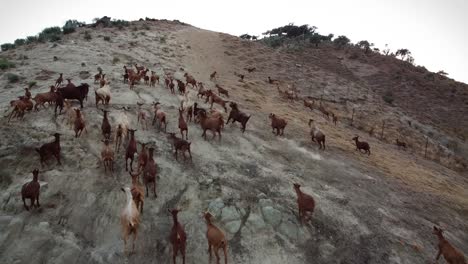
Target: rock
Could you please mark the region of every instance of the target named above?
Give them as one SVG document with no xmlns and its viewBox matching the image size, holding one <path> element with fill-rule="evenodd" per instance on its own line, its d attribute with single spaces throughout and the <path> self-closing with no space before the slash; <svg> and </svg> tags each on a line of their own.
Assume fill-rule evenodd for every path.
<svg viewBox="0 0 468 264">
<path fill-rule="evenodd" d="M 229 222 L 225 225 L 226 231 L 232 234 L 235 234 L 239 230 L 241 225 L 241 221 L 239 220 L 235 220 L 237 221 L 233 221 Z"/>
<path fill-rule="evenodd" d="M 221 213 L 221 209 L 225 206 L 221 198 L 218 198 L 213 201 L 210 202 L 208 207 L 208 211 L 216 217 L 219 217 Z"/>
<path fill-rule="evenodd" d="M 259 215 L 251 212 L 247 220 L 247 225 L 254 231 L 262 229 L 266 227 L 266 224 L 262 217 Z"/>
<path fill-rule="evenodd" d="M 279 227 L 278 231 L 282 234 L 287 237 L 291 240 L 296 240 L 298 236 L 298 229 L 297 225 L 290 220 L 286 220 L 288 221 L 283 221 Z"/>
<path fill-rule="evenodd" d="M 276 209 L 271 206 L 266 206 L 262 208 L 263 219 L 264 218 L 266 222 L 274 227 L 278 226 L 281 222 L 282 218 L 282 215 L 280 211 Z"/>
<path fill-rule="evenodd" d="M 269 199 L 260 199 L 259 202 L 260 207 L 273 206 L 273 202 Z"/>
<path fill-rule="evenodd" d="M 221 215 L 221 219 L 223 222 L 227 222 L 235 220 L 240 220 L 241 215 L 235 206 L 227 206 L 222 209 Z"/>
<path fill-rule="evenodd" d="M 49 224 L 48 222 L 40 222 L 39 224 L 39 228 L 46 229 L 48 229 L 50 225 Z"/>
<path fill-rule="evenodd" d="M 88 72 L 90 71 L 80 71 L 79 76 L 81 79 L 87 79 L 92 75 Z"/>
</svg>

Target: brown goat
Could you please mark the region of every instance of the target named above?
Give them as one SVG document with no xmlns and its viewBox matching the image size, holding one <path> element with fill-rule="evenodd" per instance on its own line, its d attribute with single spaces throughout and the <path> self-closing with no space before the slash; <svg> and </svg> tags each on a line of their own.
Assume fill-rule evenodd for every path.
<svg viewBox="0 0 468 264">
<path fill-rule="evenodd" d="M 31 98 L 31 96 L 32 96 L 30 91 L 29 88 L 24 88 L 25 90 L 25 95 L 23 95 L 27 98 Z"/>
<path fill-rule="evenodd" d="M 212 80 L 216 79 L 216 75 L 217 73 L 215 70 L 214 72 L 210 74 L 210 80 Z"/>
<path fill-rule="evenodd" d="M 115 137 L 115 141 L 116 141 L 115 145 L 115 149 L 117 152 L 118 153 L 120 149 L 120 146 L 122 142 L 122 138 L 124 129 L 123 128 L 121 124 L 118 124 Z"/>
<path fill-rule="evenodd" d="M 313 100 L 305 100 L 304 98 L 303 103 L 304 101 L 304 106 L 310 109 L 311 110 L 313 110 L 314 102 Z"/>
<path fill-rule="evenodd" d="M 200 119 L 200 124 L 203 131 L 202 138 L 203 136 L 206 141 L 206 132 L 207 130 L 211 130 L 213 134 L 213 140 L 215 137 L 217 132 L 219 136 L 219 140 L 221 140 L 221 128 L 224 124 L 223 125 L 224 122 L 218 117 L 207 117 L 206 112 L 199 112 L 198 115 Z"/>
<path fill-rule="evenodd" d="M 38 107 L 41 106 L 45 108 L 44 104 L 47 103 L 51 104 L 56 101 L 54 100 L 56 99 L 55 88 L 54 86 L 50 86 L 50 91 L 45 93 L 38 93 L 33 99 L 35 102 L 36 103 L 34 108 L 37 112 L 39 110 Z"/>
<path fill-rule="evenodd" d="M 57 87 L 61 85 L 63 81 L 63 73 L 60 73 L 60 75 L 58 79 L 56 80 L 55 87 Z"/>
<path fill-rule="evenodd" d="M 19 99 L 11 102 L 10 103 L 13 107 L 13 109 L 11 113 L 9 114 L 8 123 L 9 123 L 12 117 L 23 118 L 24 118 L 24 113 L 27 111 L 32 109 L 33 105 L 32 101 L 29 99 L 23 96 L 20 96 Z"/>
<path fill-rule="evenodd" d="M 140 124 L 140 121 L 143 129 L 144 131 L 145 127 L 147 128 L 148 130 L 147 113 L 146 111 L 142 109 L 143 103 L 137 102 L 138 107 L 137 120 L 137 124 Z"/>
<path fill-rule="evenodd" d="M 256 70 L 256 67 L 247 67 L 243 69 L 247 70 L 249 73 L 251 73 Z"/>
<path fill-rule="evenodd" d="M 442 254 L 444 258 L 448 264 L 466 264 L 466 262 L 465 258 L 461 252 L 454 247 L 444 238 L 443 234 L 443 230 L 434 226 L 433 229 L 433 233 L 437 236 L 439 241 L 438 246 L 438 250 L 439 248 L 436 258 L 436 263 L 438 260 Z"/>
<path fill-rule="evenodd" d="M 187 151 L 189 154 L 190 160 L 192 160 L 191 149 L 190 150 L 191 143 L 183 139 L 176 137 L 175 133 L 168 133 L 168 139 L 172 141 L 172 146 L 175 150 L 175 151 L 174 155 L 177 161 L 178 156 L 178 151 L 181 151 L 183 155 L 184 159 L 185 162 L 186 158 L 185 153 Z"/>
<path fill-rule="evenodd" d="M 293 185 L 297 195 L 297 200 L 299 212 L 299 216 L 301 220 L 301 223 L 304 224 L 307 219 L 306 219 L 308 216 L 310 220 L 311 215 L 312 215 L 315 208 L 315 202 L 312 196 L 309 195 L 305 193 L 300 190 L 301 185 L 294 183 L 294 185 Z"/>
<path fill-rule="evenodd" d="M 184 112 L 182 108 L 179 108 L 179 114 L 178 127 L 180 131 L 183 140 L 184 136 L 183 131 L 186 133 L 185 138 L 188 139 L 188 127 L 186 121 L 184 119 L 183 114 Z"/>
<path fill-rule="evenodd" d="M 132 167 L 134 158 L 134 154 L 137 153 L 137 145 L 134 134 L 137 130 L 129 129 L 128 129 L 130 136 L 130 137 L 126 150 L 125 158 L 126 164 L 126 171 L 128 171 L 128 159 L 130 159 L 131 160 L 130 165 L 130 171 L 133 171 Z"/>
<path fill-rule="evenodd" d="M 146 190 L 146 195 L 148 198 L 148 187 L 149 183 L 153 183 L 153 189 L 154 197 L 157 198 L 156 189 L 157 169 L 156 164 L 153 157 L 154 149 L 155 148 L 150 147 L 149 150 L 148 157 L 148 161 L 144 169 L 143 170 L 143 183 L 145 184 Z"/>
<path fill-rule="evenodd" d="M 268 83 L 271 84 L 279 84 L 279 81 L 274 79 L 270 78 L 270 76 L 268 76 Z"/>
<path fill-rule="evenodd" d="M 172 245 L 173 264 L 176 264 L 176 258 L 179 251 L 180 251 L 183 260 L 183 264 L 185 264 L 186 246 L 186 241 L 187 237 L 183 227 L 179 222 L 177 216 L 180 211 L 179 209 L 171 209 L 173 210 L 168 209 L 168 212 L 171 213 L 173 220 L 173 225 L 169 238 Z"/>
<path fill-rule="evenodd" d="M 325 115 L 328 121 L 329 119 L 330 112 L 328 111 L 320 104 L 318 108 L 318 109 L 323 115 L 324 117 Z"/>
<path fill-rule="evenodd" d="M 224 100 L 223 99 L 215 94 L 210 90 L 207 91 L 207 96 L 208 96 L 205 102 L 206 104 L 209 100 L 211 105 L 210 108 L 211 109 L 213 108 L 213 104 L 215 103 L 223 107 L 226 113 L 227 111 L 226 103 L 229 102 Z"/>
<path fill-rule="evenodd" d="M 372 154 L 370 152 L 370 147 L 368 143 L 363 141 L 359 141 L 359 137 L 357 136 L 353 137 L 352 140 L 354 140 L 356 145 L 356 150 L 359 150 L 361 153 L 361 149 L 365 151 L 364 154 L 367 153 L 368 155 Z"/>
<path fill-rule="evenodd" d="M 106 74 L 103 74 L 100 80 L 100 85 L 101 89 L 104 85 L 106 85 L 107 82 L 105 78 Z"/>
<path fill-rule="evenodd" d="M 159 85 L 159 76 L 156 75 L 154 71 L 151 71 L 150 83 L 150 87 L 155 87 L 156 81 Z"/>
<path fill-rule="evenodd" d="M 173 80 L 172 78 L 170 79 L 169 88 L 172 94 L 175 94 L 175 83 L 174 85 Z"/>
<path fill-rule="evenodd" d="M 401 148 L 402 147 L 405 151 L 407 147 L 407 144 L 405 142 L 399 141 L 398 137 L 396 140 L 396 146 L 397 144 L 398 148 Z"/>
<path fill-rule="evenodd" d="M 132 195 L 133 200 L 135 203 L 137 208 L 140 212 L 141 214 L 143 213 L 144 199 L 144 191 L 143 187 L 139 181 L 139 177 L 138 176 L 140 175 L 141 171 L 136 173 L 129 172 L 130 175 L 132 179 L 132 186 L 130 190 Z"/>
<path fill-rule="evenodd" d="M 25 183 L 22 187 L 21 191 L 22 199 L 24 206 L 24 207 L 27 211 L 31 207 L 40 207 L 39 199 L 40 191 L 40 185 L 38 180 L 38 176 L 39 170 L 37 169 L 32 170 L 33 175 L 33 179 L 31 182 Z M 29 207 L 27 206 L 25 200 L 30 198 L 31 204 Z"/>
<path fill-rule="evenodd" d="M 187 108 L 187 114 L 186 116 L 187 122 L 191 122 L 193 117 L 193 106 L 191 106 Z"/>
<path fill-rule="evenodd" d="M 102 110 L 104 114 L 102 123 L 101 127 L 102 133 L 105 139 L 110 139 L 111 135 L 111 126 L 108 117 L 108 113 L 109 111 L 101 109 Z"/>
<path fill-rule="evenodd" d="M 252 115 L 248 115 L 245 113 L 240 111 L 238 108 L 237 104 L 233 102 L 230 103 L 231 111 L 229 114 L 229 115 L 226 123 L 227 125 L 232 118 L 232 123 L 238 122 L 241 123 L 242 127 L 241 128 L 242 133 L 244 133 L 246 128 L 246 124 L 249 120 L 251 116 Z"/>
<path fill-rule="evenodd" d="M 332 119 L 332 120 L 335 126 L 336 126 L 338 119 L 338 117 L 332 112 L 331 111 Z"/>
<path fill-rule="evenodd" d="M 224 89 L 224 88 L 217 84 L 215 85 L 218 90 L 219 95 L 223 94 L 227 96 L 229 99 L 229 94 L 228 90 Z"/>
<path fill-rule="evenodd" d="M 60 135 L 62 134 L 56 133 L 54 135 L 55 139 L 53 142 L 44 144 L 39 148 L 34 149 L 39 153 L 41 165 L 42 167 L 44 162 L 45 164 L 45 160 L 50 156 L 54 156 L 56 159 L 59 165 L 61 165 L 60 156 L 60 149 L 61 151 L 60 142 Z"/>
<path fill-rule="evenodd" d="M 191 84 L 193 88 L 196 88 L 197 87 L 197 83 L 193 76 L 192 76 L 187 73 L 185 73 L 184 76 L 186 79 L 186 86 L 188 86 L 188 84 Z"/>
<path fill-rule="evenodd" d="M 104 166 L 105 172 L 106 173 L 108 168 L 112 175 L 113 171 L 114 156 L 114 153 L 112 149 L 109 145 L 110 141 L 109 139 L 105 139 L 101 141 L 104 143 L 104 147 L 101 151 L 101 159 Z"/>
<path fill-rule="evenodd" d="M 319 145 L 319 149 L 321 149 L 325 150 L 325 136 L 321 130 L 319 129 L 314 125 L 310 132 L 311 138 L 311 139 L 313 142 L 317 142 Z M 308 124 L 310 128 L 311 126 L 311 125 L 314 121 L 313 119 L 309 119 L 309 123 Z"/>
<path fill-rule="evenodd" d="M 75 109 L 76 115 L 75 121 L 74 122 L 74 126 L 75 136 L 76 138 L 82 135 L 83 129 L 87 134 L 86 124 L 84 119 L 81 113 L 80 109 Z"/>
<path fill-rule="evenodd" d="M 103 77 L 102 70 L 99 70 L 99 73 L 94 76 L 94 83 L 98 83 L 101 79 Z M 125 69 L 125 66 L 124 67 Z"/>
<path fill-rule="evenodd" d="M 148 154 L 146 148 L 146 143 L 140 143 L 142 147 L 142 148 L 139 154 L 138 155 L 138 171 L 139 171 L 145 167 L 148 161 Z"/>
<path fill-rule="evenodd" d="M 181 81 L 177 79 L 176 80 L 178 88 L 179 94 L 184 95 L 186 91 L 186 84 L 185 84 Z"/>
<path fill-rule="evenodd" d="M 157 119 L 159 125 L 159 129 L 163 128 L 162 127 L 162 124 L 164 124 L 164 132 L 166 132 L 167 126 L 166 114 L 162 111 L 161 111 L 159 106 L 160 104 L 159 102 L 152 104 L 154 105 L 155 113 L 152 123 L 152 125 L 154 125 Z"/>
<path fill-rule="evenodd" d="M 206 234 L 208 242 L 209 262 L 210 263 L 211 263 L 212 255 L 212 248 L 214 252 L 216 257 L 217 262 L 215 263 L 219 264 L 220 262 L 220 258 L 218 252 L 220 248 L 222 248 L 224 253 L 224 263 L 227 264 L 227 241 L 225 237 L 224 232 L 212 223 L 212 217 L 211 213 L 205 211 L 204 216 L 207 226 L 207 232 Z"/>
<path fill-rule="evenodd" d="M 269 117 L 271 120 L 272 133 L 274 134 L 276 128 L 276 135 L 282 135 L 284 134 L 284 130 L 287 124 L 287 121 L 284 119 L 276 116 L 275 114 L 271 113 L 270 113 Z"/>
</svg>

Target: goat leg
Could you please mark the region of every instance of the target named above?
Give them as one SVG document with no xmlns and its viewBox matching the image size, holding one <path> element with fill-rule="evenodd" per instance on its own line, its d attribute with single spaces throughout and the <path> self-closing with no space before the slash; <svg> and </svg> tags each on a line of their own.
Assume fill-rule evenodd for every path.
<svg viewBox="0 0 468 264">
<path fill-rule="evenodd" d="M 29 208 L 26 204 L 24 196 L 22 199 L 24 204 L 24 208 L 29 211 Z"/>
</svg>

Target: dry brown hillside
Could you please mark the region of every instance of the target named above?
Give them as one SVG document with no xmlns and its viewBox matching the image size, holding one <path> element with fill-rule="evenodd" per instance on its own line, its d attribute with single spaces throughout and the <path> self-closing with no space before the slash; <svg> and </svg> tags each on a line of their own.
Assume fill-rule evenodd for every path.
<svg viewBox="0 0 468 264">
<path fill-rule="evenodd" d="M 17 66 L 0 72 L 0 107 L 6 116 L 11 110 L 9 102 L 24 93 L 23 89 L 32 81 L 38 82 L 31 90 L 33 96 L 48 89 L 61 72 L 76 84 L 88 83 L 91 87 L 83 112 L 88 125 L 88 132 L 78 139 L 63 120 L 64 115 L 55 118 L 52 107 L 24 114 L 24 121 L 0 119 L 0 263 L 171 263 L 171 246 L 168 238 L 173 222 L 166 208 L 180 207 L 179 219 L 187 234 L 187 263 L 208 263 L 206 226 L 201 213 L 208 209 L 214 216 L 214 223 L 227 233 L 229 263 L 432 263 L 437 253 L 437 237 L 431 233 L 434 225 L 442 226 L 446 238 L 466 255 L 468 246 L 468 179 L 466 170 L 467 142 L 467 86 L 428 72 L 392 58 L 376 54 L 366 55 L 355 47 L 338 49 L 328 44 L 317 48 L 291 45 L 273 49 L 259 42 L 246 41 L 234 36 L 197 28 L 175 21 L 133 21 L 129 27 L 84 27 L 54 43 L 26 45 L 0 54 Z M 136 139 L 154 146 L 158 173 L 157 185 L 158 197 L 146 197 L 135 255 L 124 256 L 119 216 L 126 199 L 120 188 L 131 184 L 131 178 L 125 170 L 123 151 L 116 155 L 115 175 L 106 174 L 100 161 L 102 112 L 96 109 L 93 79 L 98 67 L 102 68 L 110 83 L 112 98 L 108 109 L 113 130 L 124 105 L 128 107 L 131 126 L 138 129 Z M 153 116 L 150 104 L 157 100 L 168 115 L 168 131 L 178 131 L 177 120 L 181 96 L 171 94 L 164 86 L 164 73 L 171 73 L 181 80 L 186 71 L 212 89 L 218 84 L 229 90 L 230 100 L 237 102 L 241 109 L 252 116 L 243 135 L 238 124 L 225 126 L 221 141 L 202 138 L 199 124 L 189 123 L 193 162 L 175 161 L 167 136 L 154 126 L 145 131 L 137 125 L 137 102 L 144 102 L 145 110 Z M 280 80 L 280 90 L 292 84 L 300 91 L 300 97 L 322 98 L 324 107 L 339 116 L 336 126 L 318 111 L 319 100 L 315 100 L 315 110 L 305 109 L 302 100 L 291 101 L 279 96 L 276 86 L 267 82 L 267 76 Z M 161 83 L 152 88 L 140 82 L 133 91 L 122 82 L 123 66 L 131 67 L 135 63 L 147 67 L 160 75 Z M 41 208 L 30 211 L 24 211 L 20 194 L 21 186 L 32 178 L 31 171 L 40 167 Z M 54 132 L 62 133 L 62 167 L 52 159 L 41 169 L 38 154 L 33 150 L 51 139 Z M 317 205 L 311 221 L 303 226 L 299 221 L 294 186 L 296 182 L 302 184 L 302 190 L 315 198 Z M 310 129 L 306 124 L 311 117 L 326 135 L 327 150 L 321 151 L 310 139 Z M 283 138 L 272 135 L 268 116 L 271 112 L 288 120 Z M 352 139 L 356 134 L 371 145 L 371 156 L 358 153 Z M 194 89 L 189 88 L 189 101 L 208 107 Z M 394 142 L 397 137 L 409 143 L 406 151 L 398 149 Z M 392 106 L 382 98 L 390 89 L 394 98 Z M 12 73 L 20 76 L 19 82 L 10 82 Z M 210 73 L 218 72 L 217 80 L 210 81 Z M 423 154 L 427 137 L 428 143 L 427 158 Z M 249 74 L 244 67 L 257 67 Z M 246 75 L 243 82 L 234 73 Z M 380 130 L 385 120 L 383 138 Z M 84 39 L 86 31 L 92 39 Z"/>
</svg>

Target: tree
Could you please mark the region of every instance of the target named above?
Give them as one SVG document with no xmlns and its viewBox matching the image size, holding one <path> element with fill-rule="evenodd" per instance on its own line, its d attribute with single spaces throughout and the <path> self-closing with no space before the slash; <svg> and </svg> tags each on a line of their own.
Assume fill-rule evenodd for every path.
<svg viewBox="0 0 468 264">
<path fill-rule="evenodd" d="M 252 36 L 248 34 L 244 34 L 240 36 L 241 39 L 245 39 L 249 40 L 253 37 Z"/>
<path fill-rule="evenodd" d="M 84 22 L 80 22 L 76 20 L 67 20 L 65 24 L 62 29 L 64 34 L 69 34 L 75 32 L 76 28 L 81 27 L 82 27 L 86 24 Z"/>
<path fill-rule="evenodd" d="M 365 50 L 365 53 L 369 53 L 368 52 L 373 45 L 374 47 L 374 44 L 372 43 L 370 43 L 366 40 L 362 40 L 357 43 L 357 46 L 360 47 L 360 48 Z"/>
<path fill-rule="evenodd" d="M 309 39 L 310 43 L 314 44 L 316 48 L 317 46 L 318 48 L 318 46 L 323 40 L 323 36 L 317 33 L 314 33 Z"/>
<path fill-rule="evenodd" d="M 348 39 L 346 36 L 342 35 L 340 36 L 339 36 L 333 40 L 334 44 L 338 46 L 339 47 L 343 47 L 348 44 L 350 43 L 349 37 Z"/>
<path fill-rule="evenodd" d="M 400 56 L 402 60 L 405 60 L 406 57 L 411 55 L 411 52 L 407 49 L 400 49 L 398 50 L 397 50 L 395 54 L 397 57 Z"/>
<path fill-rule="evenodd" d="M 6 43 L 4 44 L 3 44 L 0 46 L 2 51 L 5 51 L 10 50 L 15 48 L 15 45 L 10 43 Z"/>
<path fill-rule="evenodd" d="M 21 46 L 25 44 L 26 42 L 26 40 L 24 39 L 16 39 L 14 43 L 16 47 L 17 46 Z"/>
<path fill-rule="evenodd" d="M 390 50 L 387 43 L 386 45 L 385 43 L 385 49 L 382 51 L 385 56 L 388 56 L 390 54 Z"/>
</svg>

